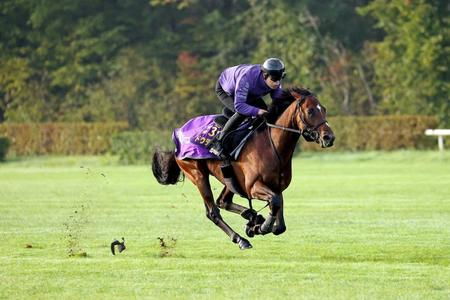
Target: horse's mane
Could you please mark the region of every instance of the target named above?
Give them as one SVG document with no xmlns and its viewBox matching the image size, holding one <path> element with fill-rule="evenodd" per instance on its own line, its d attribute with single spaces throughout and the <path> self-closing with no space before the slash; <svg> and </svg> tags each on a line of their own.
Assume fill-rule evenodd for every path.
<svg viewBox="0 0 450 300">
<path fill-rule="evenodd" d="M 295 99 L 292 93 L 297 93 L 303 96 L 316 96 L 306 88 L 296 87 L 291 87 L 283 90 L 281 96 L 277 97 L 269 106 L 269 112 L 266 118 L 270 123 L 274 123 L 278 118 L 287 108 Z"/>
</svg>

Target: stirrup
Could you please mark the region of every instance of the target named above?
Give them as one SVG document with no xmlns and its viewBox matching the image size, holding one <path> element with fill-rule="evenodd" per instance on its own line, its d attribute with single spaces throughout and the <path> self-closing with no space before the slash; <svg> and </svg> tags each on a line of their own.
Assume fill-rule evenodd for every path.
<svg viewBox="0 0 450 300">
<path fill-rule="evenodd" d="M 226 157 L 223 152 L 223 147 L 220 140 L 215 140 L 212 144 L 211 149 L 210 147 L 209 152 L 220 158 L 222 160 L 226 159 Z"/>
<path fill-rule="evenodd" d="M 218 150 L 214 148 L 212 148 L 208 151 L 218 157 L 222 160 L 226 159 L 226 157 L 223 153 L 223 150 Z"/>
<path fill-rule="evenodd" d="M 220 156 L 222 152 L 222 151 L 217 149 L 213 147 L 214 148 L 210 148 L 209 151 L 211 153 L 217 156 Z"/>
<path fill-rule="evenodd" d="M 223 151 L 223 147 L 220 140 L 216 139 L 215 139 L 210 143 L 209 148 L 209 152 L 212 153 L 216 155 L 218 155 Z"/>
</svg>

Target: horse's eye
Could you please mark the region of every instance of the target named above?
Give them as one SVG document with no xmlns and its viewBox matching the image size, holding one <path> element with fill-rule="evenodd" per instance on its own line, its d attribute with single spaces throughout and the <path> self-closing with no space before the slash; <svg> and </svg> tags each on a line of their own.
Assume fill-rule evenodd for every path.
<svg viewBox="0 0 450 300">
<path fill-rule="evenodd" d="M 311 108 L 307 110 L 307 112 L 309 116 L 313 116 L 314 114 L 314 110 L 315 109 Z"/>
</svg>

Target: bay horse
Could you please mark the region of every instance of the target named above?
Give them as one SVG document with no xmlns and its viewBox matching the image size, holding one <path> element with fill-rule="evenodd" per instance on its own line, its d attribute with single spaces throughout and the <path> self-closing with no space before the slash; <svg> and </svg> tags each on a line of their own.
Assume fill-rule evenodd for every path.
<svg viewBox="0 0 450 300">
<path fill-rule="evenodd" d="M 267 125 L 264 130 L 256 131 L 242 151 L 238 160 L 231 163 L 240 188 L 248 199 L 250 204 L 249 208 L 232 202 L 233 193 L 225 184 L 220 166 L 222 161 L 215 159 L 176 159 L 174 151 L 166 151 L 156 150 L 153 156 L 152 167 L 153 173 L 160 184 L 177 184 L 182 171 L 198 189 L 203 199 L 206 210 L 206 216 L 229 236 L 233 243 L 237 243 L 241 249 L 253 248 L 249 241 L 238 234 L 224 221 L 220 213 L 220 208 L 239 214 L 248 221 L 245 233 L 251 238 L 256 234 L 266 234 L 271 232 L 276 235 L 282 234 L 286 229 L 283 213 L 283 205 L 284 201 L 282 193 L 290 184 L 292 176 L 292 158 L 296 145 L 301 135 L 309 142 L 318 142 L 323 148 L 332 146 L 335 138 L 334 134 L 326 119 L 326 109 L 320 103 L 314 94 L 304 88 L 291 88 L 283 91 L 282 97 L 273 101 L 267 117 Z M 270 210 L 268 215 L 265 219 L 252 208 L 250 199 L 256 199 L 267 201 Z M 215 203 L 208 175 L 212 175 L 225 185 L 216 201 Z M 268 122 L 272 119 L 274 124 Z"/>
</svg>

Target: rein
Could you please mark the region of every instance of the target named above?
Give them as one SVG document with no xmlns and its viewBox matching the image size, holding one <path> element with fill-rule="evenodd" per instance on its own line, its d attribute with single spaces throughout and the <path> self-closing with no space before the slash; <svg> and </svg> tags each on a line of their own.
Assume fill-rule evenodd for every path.
<svg viewBox="0 0 450 300">
<path fill-rule="evenodd" d="M 304 131 L 305 132 L 310 132 L 315 131 L 321 126 L 327 122 L 326 118 L 323 122 L 322 122 L 314 127 L 309 125 L 305 120 L 303 114 L 303 112 L 300 107 L 302 104 L 306 99 L 303 95 L 301 99 L 297 101 L 296 109 L 295 110 L 294 115 L 296 114 L 298 109 L 300 109 L 300 118 L 302 122 L 305 127 L 305 129 L 301 130 L 291 128 L 277 125 L 276 124 L 266 123 L 268 127 L 280 129 L 284 131 L 287 131 L 296 133 L 302 135 Z M 293 121 L 292 119 L 292 123 L 293 125 Z"/>
<path fill-rule="evenodd" d="M 269 123 L 267 123 L 267 126 L 270 127 L 280 129 L 286 131 L 288 131 L 293 132 L 298 134 L 302 134 L 302 131 L 300 130 L 290 128 L 277 125 Z"/>
</svg>

